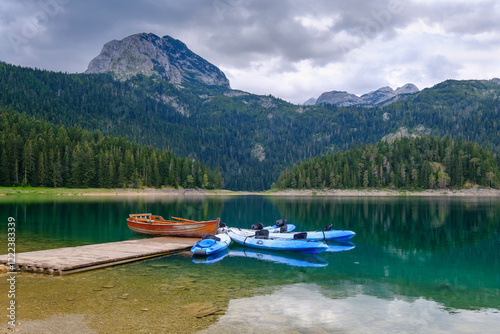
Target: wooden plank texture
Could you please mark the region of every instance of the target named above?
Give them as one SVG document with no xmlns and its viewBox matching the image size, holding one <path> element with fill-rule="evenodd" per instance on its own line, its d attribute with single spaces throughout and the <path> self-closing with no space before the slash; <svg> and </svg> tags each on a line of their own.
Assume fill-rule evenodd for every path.
<svg viewBox="0 0 500 334">
<path fill-rule="evenodd" d="M 17 253 L 15 267 L 17 271 L 21 271 L 38 272 L 52 274 L 65 274 L 94 269 L 143 259 L 189 249 L 200 239 L 196 238 L 166 237 L 156 237 L 154 238 L 149 238 L 107 243 L 37 251 Z M 7 255 L 0 255 L 0 263 L 7 264 Z"/>
</svg>

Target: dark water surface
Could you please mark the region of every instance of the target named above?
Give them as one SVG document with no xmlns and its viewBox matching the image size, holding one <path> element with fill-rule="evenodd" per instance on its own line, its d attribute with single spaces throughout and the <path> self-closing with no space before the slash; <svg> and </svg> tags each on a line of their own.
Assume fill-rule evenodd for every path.
<svg viewBox="0 0 500 334">
<path fill-rule="evenodd" d="M 282 253 L 264 253 L 238 247 L 211 264 L 195 263 L 188 252 L 100 270 L 59 277 L 37 274 L 19 273 L 16 282 L 16 313 L 19 333 L 338 333 L 497 333 L 500 326 L 500 200 L 493 198 L 328 198 L 324 197 L 290 198 L 254 196 L 189 198 L 143 197 L 112 198 L 100 197 L 26 197 L 5 196 L 0 199 L 0 254 L 7 254 L 6 244 L 8 216 L 16 219 L 16 251 L 20 252 L 142 238 L 129 230 L 125 221 L 129 213 L 149 212 L 167 217 L 174 216 L 195 219 L 219 217 L 229 226 L 247 227 L 256 222 L 267 224 L 284 217 L 299 230 L 317 230 L 333 222 L 334 228 L 354 230 L 357 234 L 350 244 L 331 243 L 330 251 L 316 256 Z M 0 279 L 0 310 L 6 310 L 8 286 L 5 274 Z M 6 312 L 1 311 L 0 331 L 7 327 Z"/>
</svg>

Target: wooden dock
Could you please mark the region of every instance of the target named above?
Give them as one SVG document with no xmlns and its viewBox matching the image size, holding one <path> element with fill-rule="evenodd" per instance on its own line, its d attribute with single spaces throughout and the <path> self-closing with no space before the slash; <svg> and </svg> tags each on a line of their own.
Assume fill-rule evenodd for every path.
<svg viewBox="0 0 500 334">
<path fill-rule="evenodd" d="M 54 249 L 19 253 L 16 254 L 16 262 L 14 267 L 15 271 L 33 272 L 60 275 L 73 273 L 106 267 L 173 253 L 190 249 L 200 238 L 166 237 L 157 237 L 155 238 L 149 238 L 107 243 Z M 7 255 L 0 255 L 0 264 L 7 264 Z"/>
</svg>

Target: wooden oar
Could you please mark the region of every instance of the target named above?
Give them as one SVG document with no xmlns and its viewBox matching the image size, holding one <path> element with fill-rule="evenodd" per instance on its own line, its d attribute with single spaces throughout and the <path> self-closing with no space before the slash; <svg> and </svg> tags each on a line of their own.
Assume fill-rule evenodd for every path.
<svg viewBox="0 0 500 334">
<path fill-rule="evenodd" d="M 198 221 L 192 220 L 181 218 L 176 217 L 172 217 L 170 218 L 183 221 L 194 222 L 200 222 Z"/>
</svg>

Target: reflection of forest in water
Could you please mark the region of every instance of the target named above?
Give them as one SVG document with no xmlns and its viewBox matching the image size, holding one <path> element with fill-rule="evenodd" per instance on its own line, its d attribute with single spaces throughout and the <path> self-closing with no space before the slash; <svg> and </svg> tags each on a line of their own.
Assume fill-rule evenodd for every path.
<svg viewBox="0 0 500 334">
<path fill-rule="evenodd" d="M 24 196 L 20 197 L 10 196 L 4 196 L 9 198 L 0 199 L 0 213 L 6 217 L 15 217 L 17 225 L 18 250 L 23 251 L 45 249 L 96 243 L 118 241 L 145 237 L 134 233 L 127 227 L 126 220 L 131 213 L 150 213 L 160 215 L 167 219 L 173 216 L 201 220 L 220 216 L 223 206 L 223 200 L 216 198 L 212 200 L 201 197 L 151 197 L 147 196 L 135 197 L 58 197 Z M 1 229 L 0 236 L 7 230 Z"/>
<path fill-rule="evenodd" d="M 500 200 L 492 198 L 338 198 L 318 197 L 296 199 L 278 198 L 270 200 L 279 208 L 282 216 L 287 217 L 298 226 L 319 229 L 332 222 L 335 228 L 353 230 L 358 234 L 351 240 L 357 245 L 353 251 L 334 255 L 328 259 L 331 264 L 326 268 L 333 275 L 349 277 L 349 282 L 358 282 L 364 286 L 363 293 L 381 296 L 386 294 L 388 298 L 395 295 L 422 296 L 433 299 L 451 307 L 470 309 L 485 307 L 499 308 L 500 262 L 498 257 L 500 209 Z M 378 290 L 369 292 L 366 288 Z"/>
<path fill-rule="evenodd" d="M 175 274 L 189 275 L 194 269 L 204 275 L 212 271 L 220 277 L 230 277 L 237 274 L 243 287 L 247 289 L 251 281 L 258 286 L 272 287 L 300 283 L 312 283 L 321 286 L 325 295 L 337 298 L 362 294 L 385 298 L 424 298 L 434 300 L 447 306 L 462 309 L 499 308 L 500 265 L 498 256 L 499 236 L 500 201 L 492 198 L 414 198 L 400 197 L 347 198 L 325 197 L 293 198 L 253 196 L 215 197 L 137 197 L 130 198 L 77 197 L 38 198 L 6 196 L 0 200 L 0 211 L 4 217 L 16 217 L 17 252 L 141 238 L 127 228 L 126 219 L 130 213 L 151 212 L 165 217 L 176 216 L 197 220 L 219 217 L 230 226 L 247 227 L 259 221 L 268 226 L 281 217 L 298 226 L 296 231 L 321 229 L 332 222 L 335 228 L 354 230 L 357 234 L 351 241 L 357 246 L 349 251 L 320 254 L 317 263 L 327 264 L 318 268 L 303 267 L 284 264 L 290 258 L 272 262 L 243 257 L 226 257 L 215 265 L 196 266 L 185 254 L 154 260 L 179 266 Z M 4 238 L 7 228 L 0 229 L 0 238 Z M 160 272 L 159 277 L 164 279 L 167 272 Z M 135 266 L 123 266 L 126 272 Z M 291 260 L 296 261 L 298 256 L 290 256 Z"/>
<path fill-rule="evenodd" d="M 363 239 L 363 242 L 405 250 L 436 251 L 448 251 L 459 247 L 475 245 L 492 239 L 499 232 L 500 210 L 500 201 L 493 198 L 390 198 L 342 198 L 321 197 L 317 198 L 302 198 L 298 199 L 270 198 L 279 209 L 281 216 L 290 218 L 296 225 L 306 226 L 310 229 L 321 229 L 326 225 L 333 223 L 334 228 L 354 230 L 357 234 L 356 239 Z"/>
</svg>

